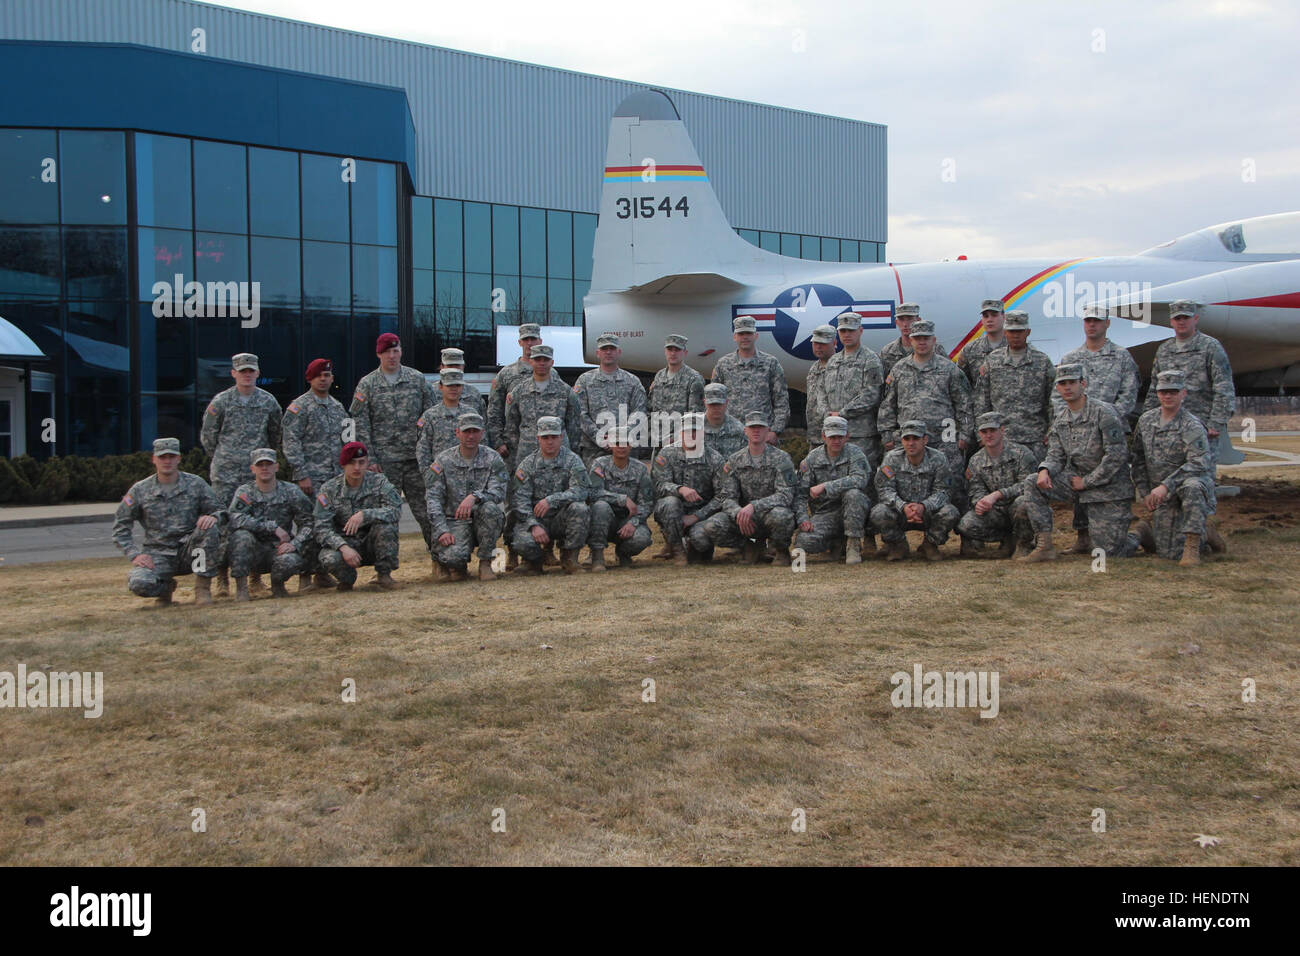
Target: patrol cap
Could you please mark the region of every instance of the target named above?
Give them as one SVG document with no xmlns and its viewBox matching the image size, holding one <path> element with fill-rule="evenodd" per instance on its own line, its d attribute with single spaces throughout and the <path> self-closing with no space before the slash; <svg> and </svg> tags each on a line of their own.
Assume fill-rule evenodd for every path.
<svg viewBox="0 0 1300 956">
<path fill-rule="evenodd" d="M 837 329 L 846 329 L 851 330 L 860 329 L 862 322 L 861 317 L 858 313 L 851 311 L 846 311 L 836 316 Z"/>
<path fill-rule="evenodd" d="M 179 438 L 156 438 L 153 443 L 153 455 L 181 455 Z"/>
<path fill-rule="evenodd" d="M 257 355 L 250 353 L 239 353 L 232 356 L 232 369 L 237 371 L 246 369 L 259 370 L 259 363 Z"/>
<path fill-rule="evenodd" d="M 665 347 L 671 347 L 681 349 L 685 349 L 688 342 L 687 337 L 677 333 L 671 333 L 666 336 L 665 343 Z"/>
<path fill-rule="evenodd" d="M 739 316 L 733 319 L 733 332 L 756 332 L 756 319 L 752 316 L 745 315 Z"/>
<path fill-rule="evenodd" d="M 906 302 L 900 304 L 897 308 L 895 313 L 896 317 L 919 317 L 920 313 L 919 304 Z"/>
<path fill-rule="evenodd" d="M 621 343 L 617 334 L 612 332 L 604 332 L 598 336 L 596 346 L 598 349 L 604 347 L 620 347 Z"/>
<path fill-rule="evenodd" d="M 991 311 L 1001 313 L 1005 311 L 1005 306 L 1003 300 L 999 299 L 986 299 L 982 301 L 980 308 L 981 313 L 985 311 Z"/>
<path fill-rule="evenodd" d="M 909 336 L 913 338 L 920 336 L 934 336 L 935 333 L 933 321 L 925 319 L 918 319 L 912 323 Z"/>
<path fill-rule="evenodd" d="M 825 417 L 822 424 L 822 431 L 823 435 L 828 436 L 836 435 L 847 436 L 848 430 L 848 424 L 847 420 L 840 416 L 831 415 Z"/>
<path fill-rule="evenodd" d="M 465 362 L 464 351 L 458 348 L 444 348 L 441 352 L 441 366 L 464 366 Z"/>
<path fill-rule="evenodd" d="M 400 347 L 400 339 L 395 333 L 387 332 L 378 336 L 376 342 L 376 354 L 381 354 L 391 348 L 396 347 Z"/>
<path fill-rule="evenodd" d="M 329 359 L 319 358 L 312 361 L 307 367 L 305 375 L 307 381 L 309 382 L 319 375 L 326 372 L 332 372 L 332 364 Z"/>
<path fill-rule="evenodd" d="M 914 436 L 915 437 L 925 437 L 928 433 L 927 424 L 922 420 L 910 420 L 903 423 L 899 430 L 900 437 Z"/>
<path fill-rule="evenodd" d="M 836 331 L 835 327 L 828 325 L 820 325 L 815 328 L 810 339 L 815 343 L 828 344 L 834 342 L 836 337 Z"/>
<path fill-rule="evenodd" d="M 1006 313 L 1006 319 L 1004 327 L 1005 331 L 1026 331 L 1030 330 L 1030 326 L 1029 315 L 1027 311 L 1019 310 L 1013 310 Z"/>
<path fill-rule="evenodd" d="M 544 416 L 537 419 L 536 433 L 538 437 L 554 435 L 563 435 L 564 431 L 561 421 L 558 417 L 550 416 Z"/>
<path fill-rule="evenodd" d="M 1056 371 L 1055 382 L 1059 383 L 1063 381 L 1078 381 L 1084 379 L 1084 371 L 1082 363 L 1067 363 L 1056 366 Z"/>
<path fill-rule="evenodd" d="M 552 347 L 548 345 L 540 344 L 532 347 L 530 354 L 530 359 L 543 358 L 554 359 L 554 351 Z"/>
<path fill-rule="evenodd" d="M 765 412 L 757 410 L 749 412 L 746 416 L 745 427 L 756 426 L 770 427 L 769 417 Z"/>
<path fill-rule="evenodd" d="M 250 457 L 251 464 L 255 465 L 262 461 L 266 461 L 277 462 L 277 456 L 275 450 L 270 448 L 257 448 L 252 451 Z"/>
<path fill-rule="evenodd" d="M 724 404 L 728 401 L 727 392 L 727 386 L 722 383 L 707 383 L 704 389 L 704 398 L 705 404 Z"/>
<path fill-rule="evenodd" d="M 365 444 L 357 441 L 346 443 L 342 448 L 339 457 L 339 464 L 343 467 L 355 459 L 368 457 L 368 450 Z"/>
<path fill-rule="evenodd" d="M 519 326 L 519 332 L 518 337 L 520 341 L 531 338 L 541 339 L 541 329 L 539 324 L 533 323 L 524 323 Z"/>
<path fill-rule="evenodd" d="M 1082 318 L 1086 319 L 1109 320 L 1109 316 L 1105 308 L 1096 304 L 1091 304 L 1084 307 Z"/>
<path fill-rule="evenodd" d="M 976 420 L 977 430 L 981 430 L 1002 427 L 1004 423 L 1001 414 L 995 411 L 992 411 L 981 414 Z"/>
<path fill-rule="evenodd" d="M 1158 373 L 1157 378 L 1156 387 L 1157 391 L 1173 390 L 1180 390 L 1186 387 L 1185 373 L 1181 370 L 1175 369 Z"/>
<path fill-rule="evenodd" d="M 446 368 L 440 371 L 439 376 L 440 384 L 451 386 L 464 384 L 464 374 L 463 370 L 456 368 Z"/>
<path fill-rule="evenodd" d="M 704 417 L 702 413 L 694 412 L 696 413 L 687 413 L 682 416 L 681 423 L 681 431 L 695 431 L 704 428 Z"/>
<path fill-rule="evenodd" d="M 462 430 L 471 429 L 484 430 L 484 425 L 483 418 L 476 412 L 472 411 L 468 411 L 461 414 L 457 420 L 457 427 Z"/>
<path fill-rule="evenodd" d="M 1196 302 L 1189 300 L 1181 299 L 1171 302 L 1170 307 L 1170 317 L 1187 316 L 1195 316 L 1198 312 L 1198 307 Z"/>
</svg>

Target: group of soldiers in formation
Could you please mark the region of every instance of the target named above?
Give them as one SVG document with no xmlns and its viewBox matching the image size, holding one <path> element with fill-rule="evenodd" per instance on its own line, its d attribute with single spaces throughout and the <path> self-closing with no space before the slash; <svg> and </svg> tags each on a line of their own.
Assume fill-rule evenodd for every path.
<svg viewBox="0 0 1300 956">
<path fill-rule="evenodd" d="M 232 357 L 233 386 L 214 397 L 203 418 L 202 443 L 211 456 L 211 484 L 179 470 L 179 440 L 154 441 L 155 474 L 133 485 L 117 510 L 113 538 L 132 561 L 129 590 L 169 604 L 178 574 L 196 574 L 196 603 L 209 604 L 214 576 L 221 596 L 235 577 L 237 600 L 249 600 L 269 571 L 273 597 L 297 574 L 300 590 L 354 587 L 360 566 L 373 565 L 378 589 L 394 589 L 403 496 L 421 529 L 438 581 L 463 581 L 476 548 L 480 580 L 493 580 L 498 540 L 504 538 L 506 571 L 539 575 L 549 563 L 575 574 L 585 545 L 589 572 L 604 572 L 608 544 L 624 567 L 650 545 L 652 514 L 666 542 L 657 557 L 681 566 L 710 560 L 717 547 L 741 549 L 743 563 L 821 552 L 849 564 L 908 556 L 907 530 L 924 532 L 920 555 L 934 561 L 953 530 L 961 537 L 960 555 L 1054 560 L 1052 501 L 1073 502 L 1077 540 L 1070 552 L 1123 557 L 1142 549 L 1190 566 L 1225 546 L 1209 518 L 1215 511 L 1215 446 L 1236 406 L 1231 371 L 1222 344 L 1197 330 L 1196 303 L 1172 303 L 1173 337 L 1159 346 L 1143 411 L 1138 369 L 1129 352 L 1108 340 L 1109 317 L 1091 308 L 1082 319 L 1085 341 L 1058 364 L 1029 344 L 1030 316 L 988 299 L 981 304 L 982 333 L 951 362 L 915 303 L 898 306 L 899 337 L 878 354 L 861 344 L 861 316 L 849 310 L 811 334 L 815 358 L 807 382 L 810 452 L 797 468 L 776 442 L 791 413 L 784 374 L 776 357 L 757 350 L 754 317 L 733 320 L 735 351 L 718 359 L 709 382 L 685 363 L 687 338 L 667 335 L 665 361 L 648 390 L 620 364 L 619 338 L 608 332 L 597 338 L 598 365 L 565 386 L 535 323 L 518 327 L 522 357 L 495 376 L 487 402 L 465 382 L 462 350 L 443 349 L 438 385 L 402 362 L 401 340 L 390 332 L 377 338 L 378 367 L 360 380 L 348 410 L 330 395 L 334 377 L 329 359 L 315 359 L 305 371 L 310 388 L 284 409 L 256 384 L 258 357 L 245 353 Z M 628 426 L 639 418 L 675 426 L 667 436 Z M 292 469 L 293 482 L 277 480 L 277 445 Z M 1150 515 L 1131 533 L 1135 492 Z M 133 539 L 136 520 L 146 529 L 142 548 Z"/>
</svg>

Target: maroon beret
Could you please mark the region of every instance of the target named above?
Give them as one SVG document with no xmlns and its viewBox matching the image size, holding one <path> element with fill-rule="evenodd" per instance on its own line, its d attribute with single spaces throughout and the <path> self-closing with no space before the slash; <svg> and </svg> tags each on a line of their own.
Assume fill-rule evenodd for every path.
<svg viewBox="0 0 1300 956">
<path fill-rule="evenodd" d="M 306 380 L 309 382 L 319 375 L 324 372 L 332 372 L 332 365 L 329 359 L 319 358 L 312 361 L 308 366 L 306 372 Z"/>
<path fill-rule="evenodd" d="M 368 457 L 368 451 L 363 442 L 353 441 L 344 445 L 340 453 L 339 460 L 340 465 L 344 466 L 355 459 Z"/>
<path fill-rule="evenodd" d="M 380 354 L 389 349 L 395 346 L 400 346 L 400 338 L 394 333 L 382 333 L 378 338 L 376 344 L 376 354 Z"/>
</svg>

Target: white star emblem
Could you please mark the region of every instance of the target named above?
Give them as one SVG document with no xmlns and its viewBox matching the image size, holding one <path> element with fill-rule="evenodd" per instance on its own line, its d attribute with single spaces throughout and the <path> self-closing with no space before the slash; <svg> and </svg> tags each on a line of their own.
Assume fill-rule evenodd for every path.
<svg viewBox="0 0 1300 956">
<path fill-rule="evenodd" d="M 796 348 L 811 337 L 813 330 L 818 326 L 825 324 L 833 324 L 832 320 L 847 309 L 847 306 L 827 306 L 822 304 L 815 286 L 811 286 L 807 300 L 802 308 L 793 306 L 781 307 L 777 311 L 785 314 L 796 321 L 798 325 L 791 348 Z"/>
</svg>

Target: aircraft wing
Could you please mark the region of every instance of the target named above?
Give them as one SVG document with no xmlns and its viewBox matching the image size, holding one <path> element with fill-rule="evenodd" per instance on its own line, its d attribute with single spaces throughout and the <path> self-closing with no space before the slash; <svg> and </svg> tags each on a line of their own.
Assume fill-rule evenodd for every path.
<svg viewBox="0 0 1300 956">
<path fill-rule="evenodd" d="M 627 292 L 635 294 L 658 294 L 662 293 L 683 294 L 699 294 L 732 292 L 744 288 L 744 284 L 717 273 L 687 273 L 662 276 L 642 285 L 630 287 Z"/>
</svg>

